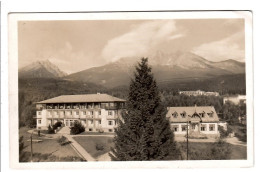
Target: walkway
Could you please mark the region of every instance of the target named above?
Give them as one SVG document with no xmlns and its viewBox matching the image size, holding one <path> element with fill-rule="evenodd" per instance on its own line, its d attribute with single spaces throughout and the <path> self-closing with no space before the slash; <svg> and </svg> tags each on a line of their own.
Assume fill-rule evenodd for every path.
<svg viewBox="0 0 260 172">
<path fill-rule="evenodd" d="M 81 145 L 75 141 L 71 135 L 69 135 L 65 134 L 64 136 L 71 142 L 71 146 L 73 146 L 77 152 L 78 153 L 87 161 L 96 161 Z"/>
<path fill-rule="evenodd" d="M 66 126 L 64 127 L 63 127 L 56 133 L 61 134 L 70 134 L 70 128 Z"/>
<path fill-rule="evenodd" d="M 247 146 L 247 143 L 243 142 L 237 139 L 239 138 L 236 137 L 230 137 L 232 138 L 227 138 L 224 140 L 228 143 L 235 145 L 243 146 Z"/>
</svg>

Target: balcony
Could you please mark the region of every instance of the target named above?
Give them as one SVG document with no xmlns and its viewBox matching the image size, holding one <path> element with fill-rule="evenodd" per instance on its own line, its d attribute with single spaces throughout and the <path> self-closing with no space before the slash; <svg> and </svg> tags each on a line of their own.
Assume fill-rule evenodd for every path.
<svg viewBox="0 0 260 172">
<path fill-rule="evenodd" d="M 86 118 L 89 119 L 100 119 L 102 118 L 98 115 L 86 115 Z"/>
<path fill-rule="evenodd" d="M 107 119 L 111 119 L 109 120 L 114 119 L 118 119 L 118 115 L 109 115 L 108 114 Z"/>
</svg>

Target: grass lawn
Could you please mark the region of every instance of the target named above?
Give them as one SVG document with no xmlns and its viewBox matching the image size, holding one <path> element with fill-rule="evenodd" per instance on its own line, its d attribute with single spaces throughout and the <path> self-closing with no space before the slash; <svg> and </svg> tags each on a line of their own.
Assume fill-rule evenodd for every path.
<svg viewBox="0 0 260 172">
<path fill-rule="evenodd" d="M 189 142 L 189 159 L 194 160 L 213 160 L 210 154 L 212 147 L 213 149 L 214 143 L 200 142 Z M 228 146 L 230 146 L 231 152 L 230 156 L 230 160 L 247 159 L 247 150 L 246 146 L 233 145 L 228 143 L 225 144 Z M 177 145 L 180 149 L 181 147 L 182 157 L 184 159 L 186 159 L 186 142 L 177 142 Z"/>
<path fill-rule="evenodd" d="M 100 136 L 78 136 L 74 136 L 76 137 L 72 137 L 92 156 L 92 157 L 96 158 L 101 155 L 106 153 L 110 152 L 111 149 L 110 148 L 114 146 L 113 139 L 112 137 Z M 103 146 L 104 149 L 102 150 L 97 150 L 96 146 L 99 145 Z"/>
<path fill-rule="evenodd" d="M 44 137 L 38 137 L 37 135 L 33 135 L 33 139 L 42 140 L 42 142 L 33 142 L 33 150 L 34 158 L 38 160 L 34 160 L 36 161 L 49 161 L 47 160 L 54 161 L 65 161 L 69 160 L 74 161 L 81 161 L 81 159 L 78 155 L 69 144 L 62 146 L 57 142 L 58 138 L 51 139 L 47 139 Z M 30 139 L 31 134 L 27 132 L 30 129 L 26 127 L 23 127 L 19 129 L 19 136 L 23 136 L 24 148 L 23 153 L 24 151 L 26 156 L 23 161 L 27 161 L 30 157 L 30 153 L 31 149 L 30 145 L 30 141 L 26 141 Z"/>
</svg>

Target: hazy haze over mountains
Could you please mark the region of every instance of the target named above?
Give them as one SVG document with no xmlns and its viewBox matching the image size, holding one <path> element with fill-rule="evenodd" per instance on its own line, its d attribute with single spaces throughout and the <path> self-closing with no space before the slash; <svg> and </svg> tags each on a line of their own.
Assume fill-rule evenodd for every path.
<svg viewBox="0 0 260 172">
<path fill-rule="evenodd" d="M 229 60 L 218 62 L 212 62 L 205 59 L 195 54 L 188 52 L 183 52 L 179 51 L 172 53 L 165 53 L 161 51 L 158 51 L 154 54 L 149 56 L 149 63 L 152 67 L 152 71 L 154 74 L 158 82 L 164 82 L 176 80 L 187 80 L 197 78 L 208 78 L 221 75 L 225 75 L 245 73 L 245 64 L 234 60 Z M 108 87 L 114 87 L 122 85 L 128 85 L 131 77 L 134 71 L 134 67 L 137 63 L 137 61 L 142 57 L 123 57 L 118 60 L 99 67 L 96 67 L 85 70 L 64 77 L 69 80 L 82 81 L 86 81 L 102 85 Z"/>
<path fill-rule="evenodd" d="M 219 62 L 213 62 L 206 59 L 193 53 L 189 52 L 178 51 L 170 53 L 166 53 L 162 51 L 157 51 L 156 53 L 149 55 L 148 60 L 149 64 L 152 68 L 152 72 L 153 72 L 157 82 L 168 82 L 177 81 L 190 80 L 198 78 L 210 78 L 222 75 L 228 75 L 245 73 L 245 63 L 240 62 L 233 60 L 227 60 Z M 78 72 L 68 75 L 53 64 L 49 60 L 43 61 L 38 61 L 31 64 L 19 70 L 19 77 L 24 78 L 55 78 L 55 77 L 73 81 L 80 81 L 92 83 L 110 88 L 129 84 L 130 79 L 133 75 L 134 70 L 137 63 L 141 57 L 123 57 L 118 60 L 99 67 L 95 67 Z"/>
</svg>

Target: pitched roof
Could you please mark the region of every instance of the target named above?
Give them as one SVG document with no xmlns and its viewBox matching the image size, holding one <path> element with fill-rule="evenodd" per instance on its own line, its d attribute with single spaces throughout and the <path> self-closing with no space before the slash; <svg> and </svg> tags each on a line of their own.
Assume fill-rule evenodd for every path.
<svg viewBox="0 0 260 172">
<path fill-rule="evenodd" d="M 197 121 L 198 123 L 199 121 L 206 122 L 218 122 L 219 120 L 219 119 L 214 107 L 212 106 L 194 106 L 190 107 L 167 107 L 168 111 L 166 115 L 170 120 L 170 122 L 187 122 L 187 120 L 193 122 Z M 177 113 L 177 117 L 175 119 L 173 116 L 174 113 Z M 185 113 L 186 114 L 184 118 L 181 115 L 181 113 Z M 209 117 L 208 113 L 212 113 L 213 117 Z M 199 114 L 204 113 L 204 117 L 203 117 Z"/>
<path fill-rule="evenodd" d="M 49 103 L 77 103 L 94 102 L 125 102 L 125 100 L 115 97 L 111 96 L 107 94 L 87 94 L 83 95 L 63 95 L 49 99 L 43 101 L 37 102 L 38 104 Z"/>
</svg>

